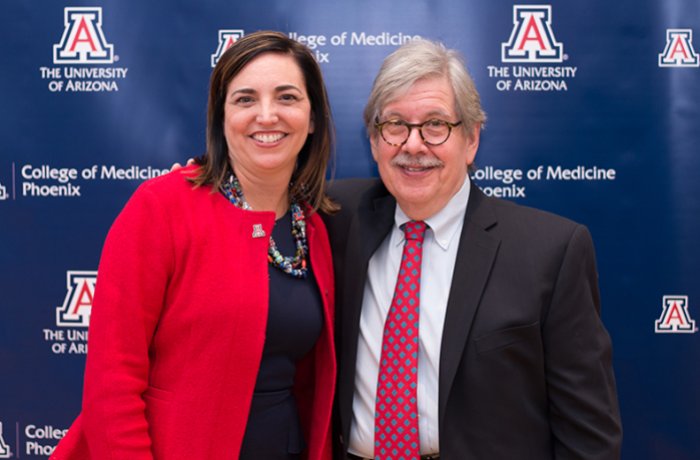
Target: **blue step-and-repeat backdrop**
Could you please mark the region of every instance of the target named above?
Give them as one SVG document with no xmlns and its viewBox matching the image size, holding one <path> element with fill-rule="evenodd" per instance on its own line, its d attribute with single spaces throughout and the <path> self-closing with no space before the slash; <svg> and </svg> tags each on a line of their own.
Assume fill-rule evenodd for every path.
<svg viewBox="0 0 700 460">
<path fill-rule="evenodd" d="M 486 193 L 565 215 L 589 226 L 596 244 L 605 324 L 611 333 L 625 435 L 623 459 L 700 459 L 700 168 L 700 2 L 696 0 L 480 1 L 475 0 L 371 1 L 272 0 L 240 1 L 181 0 L 48 1 L 4 0 L 0 16 L 0 428 L 0 458 L 47 458 L 79 411 L 88 326 L 100 252 L 106 231 L 139 183 L 204 150 L 207 80 L 220 53 L 241 35 L 260 29 L 278 29 L 311 47 L 325 74 L 337 128 L 336 178 L 376 175 L 360 115 L 381 60 L 399 45 L 417 36 L 437 39 L 464 53 L 489 117 L 473 177 Z"/>
</svg>

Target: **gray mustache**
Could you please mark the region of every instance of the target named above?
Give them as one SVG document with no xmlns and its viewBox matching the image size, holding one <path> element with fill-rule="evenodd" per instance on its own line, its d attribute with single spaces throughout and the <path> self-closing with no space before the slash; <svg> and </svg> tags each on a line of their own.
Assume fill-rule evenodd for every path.
<svg viewBox="0 0 700 460">
<path fill-rule="evenodd" d="M 394 166 L 414 168 L 444 167 L 444 162 L 434 157 L 429 157 L 425 155 L 413 155 L 405 152 L 401 152 L 391 160 L 391 165 Z"/>
</svg>

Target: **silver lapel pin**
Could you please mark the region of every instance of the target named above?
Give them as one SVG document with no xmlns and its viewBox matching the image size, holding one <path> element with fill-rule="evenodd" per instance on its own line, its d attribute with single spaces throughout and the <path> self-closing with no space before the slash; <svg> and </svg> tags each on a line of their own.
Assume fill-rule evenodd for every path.
<svg viewBox="0 0 700 460">
<path fill-rule="evenodd" d="M 262 224 L 253 224 L 253 228 L 252 237 L 255 238 L 259 238 L 264 237 L 267 235 L 266 234 L 262 227 Z"/>
</svg>

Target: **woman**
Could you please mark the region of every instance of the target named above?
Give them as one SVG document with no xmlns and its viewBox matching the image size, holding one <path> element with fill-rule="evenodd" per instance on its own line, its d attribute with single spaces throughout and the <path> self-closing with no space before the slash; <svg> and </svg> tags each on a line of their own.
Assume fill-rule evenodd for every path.
<svg viewBox="0 0 700 460">
<path fill-rule="evenodd" d="M 91 320 L 82 412 L 54 453 L 53 459 L 271 459 L 330 459 L 330 418 L 335 376 L 333 337 L 333 274 L 327 234 L 317 211 L 333 211 L 335 207 L 323 192 L 332 139 L 330 112 L 320 69 L 307 48 L 277 32 L 257 32 L 240 39 L 222 57 L 212 73 L 208 108 L 207 151 L 197 164 L 145 182 L 133 195 L 109 232 L 103 251 Z"/>
</svg>

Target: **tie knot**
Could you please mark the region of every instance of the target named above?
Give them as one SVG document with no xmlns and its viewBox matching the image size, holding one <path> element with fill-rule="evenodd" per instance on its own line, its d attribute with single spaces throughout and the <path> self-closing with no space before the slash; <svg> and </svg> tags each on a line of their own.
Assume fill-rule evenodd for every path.
<svg viewBox="0 0 700 460">
<path fill-rule="evenodd" d="M 409 221 L 401 226 L 405 234 L 405 238 L 408 240 L 417 240 L 418 242 L 422 242 L 424 238 L 424 234 L 427 226 L 424 221 Z"/>
</svg>

